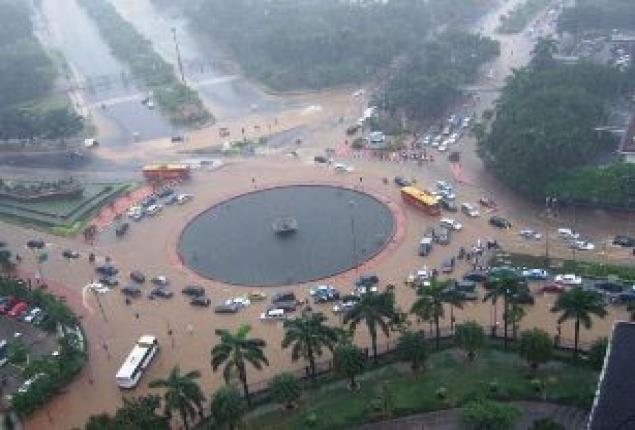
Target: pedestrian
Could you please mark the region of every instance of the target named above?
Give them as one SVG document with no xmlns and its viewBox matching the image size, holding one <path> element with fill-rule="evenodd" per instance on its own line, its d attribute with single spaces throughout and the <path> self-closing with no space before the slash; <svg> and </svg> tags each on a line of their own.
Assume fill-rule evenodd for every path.
<svg viewBox="0 0 635 430">
<path fill-rule="evenodd" d="M 451 266 L 453 267 L 455 266 L 455 262 L 456 262 L 454 255 L 452 258 L 451 256 Z"/>
</svg>

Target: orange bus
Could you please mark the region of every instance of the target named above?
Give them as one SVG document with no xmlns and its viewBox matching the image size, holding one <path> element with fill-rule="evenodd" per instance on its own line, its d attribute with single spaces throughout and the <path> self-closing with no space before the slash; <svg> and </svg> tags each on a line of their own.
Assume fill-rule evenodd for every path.
<svg viewBox="0 0 635 430">
<path fill-rule="evenodd" d="M 440 198 L 427 191 L 423 191 L 417 188 L 410 186 L 401 188 L 401 195 L 404 202 L 408 203 L 425 212 L 429 215 L 437 216 L 441 214 L 439 203 Z"/>
<path fill-rule="evenodd" d="M 151 164 L 143 167 L 143 176 L 148 180 L 162 180 L 185 179 L 189 178 L 190 174 L 190 167 L 184 164 Z"/>
</svg>

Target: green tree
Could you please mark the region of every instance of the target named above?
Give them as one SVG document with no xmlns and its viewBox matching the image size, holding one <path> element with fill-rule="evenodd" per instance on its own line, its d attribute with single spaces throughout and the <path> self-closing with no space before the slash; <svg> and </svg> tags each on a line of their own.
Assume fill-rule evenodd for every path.
<svg viewBox="0 0 635 430">
<path fill-rule="evenodd" d="M 555 421 L 550 418 L 542 418 L 534 421 L 530 430 L 567 430 L 564 426 Z"/>
<path fill-rule="evenodd" d="M 197 410 L 202 419 L 203 409 L 203 403 L 205 398 L 196 380 L 200 378 L 201 373 L 197 370 L 182 374 L 178 366 L 174 366 L 167 379 L 157 379 L 150 382 L 149 388 L 165 388 L 164 401 L 165 414 L 171 419 L 173 410 L 178 412 L 187 430 L 189 427 L 189 418 L 194 418 L 197 412 Z"/>
<path fill-rule="evenodd" d="M 417 372 L 425 366 L 425 362 L 428 355 L 424 331 L 404 331 L 398 340 L 397 345 L 397 354 L 399 359 L 410 363 L 413 372 Z"/>
<path fill-rule="evenodd" d="M 507 270 L 498 273 L 490 277 L 489 281 L 492 287 L 485 295 L 483 299 L 483 302 L 490 300 L 495 303 L 501 297 L 503 301 L 503 315 L 509 315 L 510 307 L 510 303 L 513 299 L 513 296 L 519 292 L 521 285 L 521 280 L 517 273 Z M 504 318 L 504 346 L 507 350 L 508 340 L 508 328 L 509 318 Z"/>
<path fill-rule="evenodd" d="M 485 340 L 485 334 L 482 326 L 475 321 L 467 321 L 456 326 L 454 337 L 456 344 L 467 353 L 467 357 L 472 362 L 476 356 L 476 352 L 484 346 Z"/>
<path fill-rule="evenodd" d="M 365 364 L 365 356 L 361 349 L 349 342 L 344 342 L 339 344 L 334 348 L 333 355 L 333 362 L 335 370 L 349 379 L 349 384 L 351 388 L 355 388 L 357 384 L 355 378 L 364 370 Z"/>
<path fill-rule="evenodd" d="M 123 406 L 119 408 L 112 419 L 106 418 L 104 414 L 99 415 L 95 418 L 89 420 L 89 424 L 94 427 L 86 427 L 86 430 L 127 430 L 144 429 L 169 430 L 170 426 L 167 417 L 161 416 L 157 412 L 161 404 L 160 396 L 150 395 L 130 399 L 123 398 Z M 111 423 L 115 424 L 111 427 L 107 427 Z"/>
<path fill-rule="evenodd" d="M 580 327 L 581 323 L 587 329 L 592 328 L 592 316 L 594 315 L 600 318 L 604 318 L 607 314 L 603 300 L 600 294 L 594 291 L 585 290 L 580 287 L 575 287 L 559 295 L 551 312 L 562 314 L 558 317 L 558 324 L 570 320 L 574 321 L 574 356 L 577 356 L 578 351 Z"/>
<path fill-rule="evenodd" d="M 549 37 L 546 38 L 540 37 L 536 43 L 531 53 L 532 54 L 532 58 L 530 62 L 530 66 L 535 69 L 545 69 L 551 67 L 555 64 L 554 56 L 557 52 L 558 48 L 557 40 Z"/>
<path fill-rule="evenodd" d="M 526 314 L 526 312 L 523 307 L 522 307 L 512 299 L 508 312 L 503 315 L 507 322 L 512 328 L 512 338 L 517 341 L 517 338 L 520 322 Z"/>
<path fill-rule="evenodd" d="M 462 417 L 467 429 L 474 430 L 512 430 L 521 415 L 519 410 L 515 407 L 488 400 L 476 400 L 467 403 L 463 408 Z"/>
<path fill-rule="evenodd" d="M 7 354 L 8 361 L 12 364 L 17 366 L 21 366 L 27 363 L 29 357 L 29 351 L 24 343 L 20 340 L 15 340 L 10 343 L 8 347 Z"/>
<path fill-rule="evenodd" d="M 233 375 L 234 371 L 238 373 L 238 377 L 242 384 L 245 397 L 250 404 L 250 399 L 247 379 L 246 364 L 249 363 L 258 370 L 262 369 L 263 365 L 270 365 L 263 350 L 266 345 L 264 340 L 256 338 L 247 338 L 251 329 L 250 325 L 241 325 L 235 333 L 222 329 L 215 330 L 216 335 L 220 338 L 220 343 L 213 347 L 211 351 L 211 363 L 214 372 L 224 363 L 223 376 L 227 384 Z"/>
<path fill-rule="evenodd" d="M 231 430 L 235 429 L 242 421 L 242 417 L 246 410 L 246 406 L 244 401 L 240 394 L 234 387 L 229 386 L 225 386 L 218 389 L 213 395 L 211 401 L 211 414 L 216 425 L 221 426 L 227 426 Z"/>
<path fill-rule="evenodd" d="M 273 377 L 269 384 L 269 388 L 272 397 L 276 402 L 284 404 L 287 409 L 291 409 L 298 400 L 302 392 L 302 389 L 297 378 L 291 374 L 284 372 L 286 373 L 281 373 Z"/>
<path fill-rule="evenodd" d="M 529 362 L 533 372 L 537 369 L 539 365 L 547 362 L 552 358 L 553 346 L 552 340 L 549 334 L 543 330 L 536 328 L 525 331 L 521 334 L 519 350 L 520 355 Z"/>
<path fill-rule="evenodd" d="M 601 370 L 604 364 L 605 357 L 608 347 L 608 337 L 602 337 L 595 340 L 592 344 L 589 353 L 589 361 L 595 370 Z"/>
<path fill-rule="evenodd" d="M 323 348 L 325 347 L 332 352 L 334 346 L 338 338 L 338 334 L 337 330 L 326 325 L 327 318 L 320 312 L 315 313 L 304 309 L 300 317 L 289 319 L 284 322 L 284 337 L 282 341 L 282 347 L 285 348 L 292 346 L 292 360 L 296 361 L 301 357 L 309 361 L 310 373 L 314 379 L 316 374 L 315 361 L 315 356 L 322 356 Z"/>
<path fill-rule="evenodd" d="M 385 336 L 389 338 L 390 332 L 390 323 L 395 316 L 394 294 L 388 291 L 376 294 L 372 293 L 364 294 L 359 301 L 350 311 L 345 314 L 343 321 L 344 324 L 349 324 L 351 331 L 354 331 L 361 322 L 364 322 L 370 334 L 374 359 L 377 360 L 377 328 L 381 329 Z"/>
<path fill-rule="evenodd" d="M 432 280 L 430 285 L 419 289 L 417 292 L 419 297 L 412 305 L 410 312 L 423 321 L 429 321 L 434 323 L 435 327 L 435 340 L 436 348 L 439 349 L 440 337 L 440 319 L 444 317 L 444 305 L 451 297 L 451 293 L 447 293 L 451 281 L 442 281 Z"/>
</svg>

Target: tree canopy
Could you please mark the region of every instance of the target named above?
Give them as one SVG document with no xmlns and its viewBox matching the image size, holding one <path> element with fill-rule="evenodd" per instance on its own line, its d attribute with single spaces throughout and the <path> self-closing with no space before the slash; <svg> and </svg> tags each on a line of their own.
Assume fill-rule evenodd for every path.
<svg viewBox="0 0 635 430">
<path fill-rule="evenodd" d="M 344 2 L 339 0 L 273 0 L 265 2 L 254 0 L 202 0 L 180 1 L 193 24 L 213 41 L 235 56 L 245 71 L 275 89 L 315 89 L 359 81 L 371 74 L 388 66 L 398 57 L 416 51 L 433 28 L 447 23 L 470 19 L 486 10 L 493 2 L 489 0 L 408 0 Z"/>
<path fill-rule="evenodd" d="M 558 25 L 558 31 L 575 33 L 582 30 L 595 29 L 612 29 L 616 28 L 631 29 L 635 29 L 635 9 L 631 0 L 576 0 L 575 6 L 564 9 L 559 18 Z"/>
<path fill-rule="evenodd" d="M 496 115 L 489 134 L 480 143 L 479 152 L 485 163 L 502 180 L 511 187 L 531 197 L 542 198 L 553 185 L 572 172 L 595 161 L 615 148 L 616 140 L 605 134 L 599 134 L 593 129 L 603 124 L 607 104 L 618 97 L 628 84 L 625 74 L 611 67 L 586 63 L 572 64 L 561 64 L 553 60 L 553 43 L 549 40 L 540 40 L 534 50 L 534 56 L 529 66 L 515 71 L 508 79 L 496 106 Z"/>
</svg>

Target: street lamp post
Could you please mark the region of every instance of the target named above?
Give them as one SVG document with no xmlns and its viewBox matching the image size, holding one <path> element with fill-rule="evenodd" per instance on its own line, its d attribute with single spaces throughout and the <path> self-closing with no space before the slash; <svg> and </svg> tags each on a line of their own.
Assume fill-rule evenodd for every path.
<svg viewBox="0 0 635 430">
<path fill-rule="evenodd" d="M 177 58 L 177 62 L 181 78 L 183 85 L 186 85 L 186 82 L 184 74 L 183 67 L 180 50 L 176 33 L 178 33 L 177 32 L 176 28 L 172 27 L 171 29 L 173 36 L 173 40 L 174 40 Z"/>
<path fill-rule="evenodd" d="M 357 241 L 355 227 L 355 221 L 354 212 L 356 205 L 352 200 L 348 202 L 351 210 L 350 213 L 350 222 L 352 239 L 353 249 L 353 262 L 355 270 L 356 278 L 358 275 L 358 260 Z"/>
</svg>

